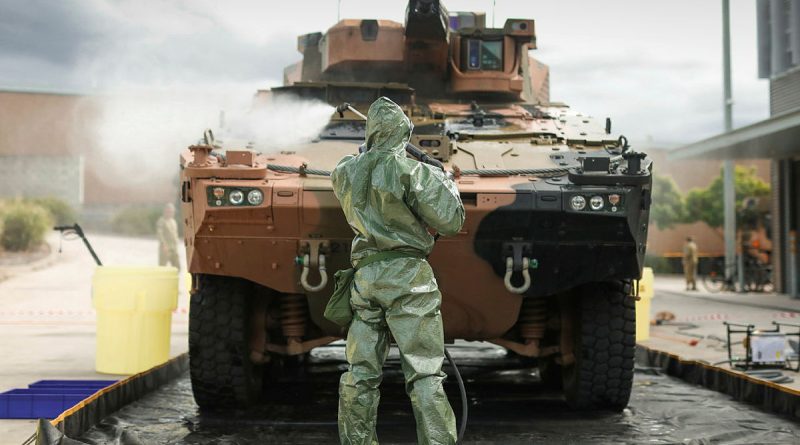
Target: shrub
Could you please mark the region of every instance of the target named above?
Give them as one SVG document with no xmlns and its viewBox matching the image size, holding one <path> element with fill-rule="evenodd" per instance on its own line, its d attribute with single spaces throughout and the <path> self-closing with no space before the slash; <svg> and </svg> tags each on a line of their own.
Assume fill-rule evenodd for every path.
<svg viewBox="0 0 800 445">
<path fill-rule="evenodd" d="M 156 223 L 162 212 L 160 207 L 156 206 L 134 206 L 124 208 L 115 214 L 111 222 L 111 228 L 114 233 L 132 236 L 147 236 L 154 235 L 156 231 Z"/>
<path fill-rule="evenodd" d="M 4 217 L 9 205 L 9 202 L 1 200 L 0 201 L 0 238 L 2 237 L 4 224 Z M 0 250 L 3 249 L 1 248 L 2 244 L 0 242 Z"/>
<path fill-rule="evenodd" d="M 669 274 L 680 273 L 681 271 L 676 268 L 676 261 L 669 258 L 659 256 L 649 255 L 645 255 L 645 267 L 651 267 L 655 274 Z M 677 260 L 679 264 L 680 260 Z"/>
<path fill-rule="evenodd" d="M 77 222 L 77 213 L 69 204 L 59 198 L 49 197 L 42 198 L 33 198 L 26 201 L 36 204 L 46 209 L 52 217 L 54 224 L 59 225 L 71 225 Z"/>
<path fill-rule="evenodd" d="M 11 251 L 23 251 L 39 245 L 44 239 L 45 235 L 50 229 L 52 225 L 52 220 L 48 211 L 44 208 L 36 204 L 21 202 L 16 202 L 5 205 L 2 210 L 2 223 L 3 231 L 0 237 L 0 243 L 4 249 Z"/>
</svg>

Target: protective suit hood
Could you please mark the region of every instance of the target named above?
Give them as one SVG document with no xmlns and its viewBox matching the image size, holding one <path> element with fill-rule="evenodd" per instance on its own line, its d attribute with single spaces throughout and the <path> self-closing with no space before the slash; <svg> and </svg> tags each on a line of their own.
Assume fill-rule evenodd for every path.
<svg viewBox="0 0 800 445">
<path fill-rule="evenodd" d="M 369 150 L 356 156 L 347 156 L 341 160 L 331 175 L 334 192 L 355 235 L 351 250 L 351 260 L 354 265 L 367 256 L 382 251 L 399 250 L 426 256 L 431 252 L 434 242 L 430 229 L 444 236 L 454 235 L 463 227 L 464 211 L 456 184 L 448 179 L 441 170 L 407 157 L 405 150 L 413 126 L 400 107 L 384 96 L 371 105 L 368 112 L 366 142 Z"/>
<path fill-rule="evenodd" d="M 403 111 L 396 103 L 385 97 L 381 97 L 372 104 L 368 111 L 368 118 L 366 126 L 366 144 L 368 149 L 373 150 L 390 151 L 397 154 L 404 154 L 406 145 L 409 141 L 414 126 Z"/>
</svg>

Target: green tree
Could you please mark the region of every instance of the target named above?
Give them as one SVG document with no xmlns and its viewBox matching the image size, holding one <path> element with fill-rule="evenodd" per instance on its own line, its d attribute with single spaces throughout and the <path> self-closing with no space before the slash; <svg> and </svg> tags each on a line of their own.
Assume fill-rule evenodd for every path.
<svg viewBox="0 0 800 445">
<path fill-rule="evenodd" d="M 77 223 L 77 212 L 66 202 L 58 198 L 50 197 L 42 197 L 38 198 L 25 199 L 25 202 L 29 202 L 33 204 L 38 205 L 46 209 L 52 217 L 54 223 L 58 225 L 71 225 Z"/>
<path fill-rule="evenodd" d="M 655 175 L 653 179 L 652 198 L 652 204 L 650 212 L 650 219 L 660 230 L 672 228 L 676 224 L 683 222 L 686 218 L 685 211 L 684 199 L 672 177 L 661 175 Z"/>
<path fill-rule="evenodd" d="M 707 188 L 690 190 L 686 198 L 686 222 L 702 221 L 714 228 L 722 227 L 724 220 L 723 185 L 723 174 L 721 169 L 720 173 Z M 756 176 L 755 168 L 749 168 L 742 166 L 735 166 L 735 191 L 736 209 L 741 209 L 743 200 L 749 197 L 764 197 L 770 195 L 770 185 Z"/>
</svg>

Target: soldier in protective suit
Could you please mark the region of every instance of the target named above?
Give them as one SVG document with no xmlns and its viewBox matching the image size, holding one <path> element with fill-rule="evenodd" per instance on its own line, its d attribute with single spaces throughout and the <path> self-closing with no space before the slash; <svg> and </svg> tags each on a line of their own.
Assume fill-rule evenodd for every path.
<svg viewBox="0 0 800 445">
<path fill-rule="evenodd" d="M 443 327 L 440 310 L 441 296 L 432 270 L 426 260 L 435 243 L 429 229 L 446 236 L 456 234 L 463 225 L 465 213 L 456 186 L 441 170 L 406 157 L 405 147 L 409 140 L 413 126 L 400 107 L 384 96 L 370 106 L 366 128 L 366 152 L 340 160 L 332 175 L 334 191 L 355 234 L 350 260 L 355 268 L 361 261 L 379 252 L 398 252 L 399 257 L 373 262 L 355 272 L 351 301 L 354 317 L 348 333 L 346 354 L 350 369 L 341 376 L 338 422 L 341 444 L 377 444 L 375 429 L 383 364 L 388 354 L 390 332 L 398 346 L 408 394 L 411 400 L 416 421 L 418 442 L 422 444 L 456 444 L 455 417 L 442 386 L 445 375 L 441 370 L 444 357 Z"/>
</svg>

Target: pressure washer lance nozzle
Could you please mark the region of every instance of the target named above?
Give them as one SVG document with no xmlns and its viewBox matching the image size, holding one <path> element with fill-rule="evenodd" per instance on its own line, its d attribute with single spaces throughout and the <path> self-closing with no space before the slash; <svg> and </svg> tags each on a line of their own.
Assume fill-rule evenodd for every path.
<svg viewBox="0 0 800 445">
<path fill-rule="evenodd" d="M 336 112 L 340 115 L 338 116 L 343 117 L 343 115 L 344 111 L 348 110 L 355 114 L 361 118 L 366 121 L 367 117 L 349 104 L 349 103 L 345 102 L 340 105 L 336 107 Z"/>
</svg>

